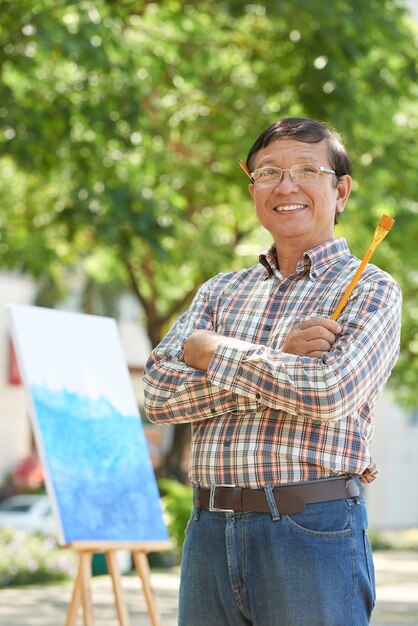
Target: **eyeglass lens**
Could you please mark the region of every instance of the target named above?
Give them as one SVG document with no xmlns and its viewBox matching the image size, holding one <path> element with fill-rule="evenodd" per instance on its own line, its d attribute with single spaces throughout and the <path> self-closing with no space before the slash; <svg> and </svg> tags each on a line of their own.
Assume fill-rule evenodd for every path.
<svg viewBox="0 0 418 626">
<path fill-rule="evenodd" d="M 256 185 L 260 186 L 280 183 L 283 177 L 285 171 L 289 171 L 290 176 L 294 183 L 305 182 L 314 180 L 318 178 L 321 170 L 313 165 L 300 164 L 302 165 L 296 165 L 288 169 L 284 169 L 273 167 L 267 167 L 258 169 L 253 172 L 253 180 Z"/>
</svg>

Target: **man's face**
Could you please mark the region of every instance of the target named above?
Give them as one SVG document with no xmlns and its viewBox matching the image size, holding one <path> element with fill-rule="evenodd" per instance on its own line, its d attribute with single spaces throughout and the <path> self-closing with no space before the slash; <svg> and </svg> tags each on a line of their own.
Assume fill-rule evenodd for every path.
<svg viewBox="0 0 418 626">
<path fill-rule="evenodd" d="M 291 246 L 302 252 L 319 244 L 333 237 L 335 214 L 343 212 L 351 187 L 351 179 L 349 175 L 341 177 L 336 188 L 334 175 L 329 173 L 321 173 L 317 180 L 301 183 L 294 183 L 286 170 L 280 183 L 265 187 L 259 187 L 250 184 L 249 189 L 255 204 L 258 220 L 272 235 L 276 243 L 281 249 L 285 246 Z M 324 140 L 319 143 L 306 143 L 283 137 L 271 143 L 256 154 L 253 170 L 266 166 L 287 169 L 298 164 L 309 164 L 326 167 L 332 169 L 328 156 L 327 144 Z"/>
</svg>

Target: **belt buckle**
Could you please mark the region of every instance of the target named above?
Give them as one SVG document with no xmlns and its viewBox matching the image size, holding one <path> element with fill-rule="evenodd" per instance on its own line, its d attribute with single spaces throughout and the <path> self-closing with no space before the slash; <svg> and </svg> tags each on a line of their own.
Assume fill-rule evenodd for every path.
<svg viewBox="0 0 418 626">
<path fill-rule="evenodd" d="M 233 488 L 237 485 L 229 484 L 220 484 L 216 485 L 211 485 L 210 489 L 209 506 L 209 511 L 214 512 L 235 513 L 234 509 L 230 509 L 218 508 L 214 506 L 215 494 L 215 490 L 220 487 L 226 487 Z"/>
</svg>

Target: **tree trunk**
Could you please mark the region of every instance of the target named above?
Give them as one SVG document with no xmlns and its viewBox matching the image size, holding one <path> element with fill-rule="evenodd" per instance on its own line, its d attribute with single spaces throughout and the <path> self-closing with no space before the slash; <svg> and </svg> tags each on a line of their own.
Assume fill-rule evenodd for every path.
<svg viewBox="0 0 418 626">
<path fill-rule="evenodd" d="M 157 478 L 174 478 L 184 484 L 188 484 L 188 480 L 187 465 L 188 461 L 191 437 L 191 427 L 189 423 L 175 424 L 172 444 L 162 460 L 156 472 Z M 163 332 L 163 323 L 159 320 L 154 319 L 150 316 L 147 317 L 147 333 L 154 348 L 159 343 L 162 338 Z"/>
</svg>

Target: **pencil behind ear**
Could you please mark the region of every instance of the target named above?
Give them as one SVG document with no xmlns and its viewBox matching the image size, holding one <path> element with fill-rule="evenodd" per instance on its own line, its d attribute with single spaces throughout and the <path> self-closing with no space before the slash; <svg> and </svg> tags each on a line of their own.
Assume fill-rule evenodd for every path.
<svg viewBox="0 0 418 626">
<path fill-rule="evenodd" d="M 241 160 L 239 160 L 239 164 L 241 167 L 245 172 L 252 182 L 252 180 L 251 174 L 248 168 L 245 163 Z"/>
</svg>

